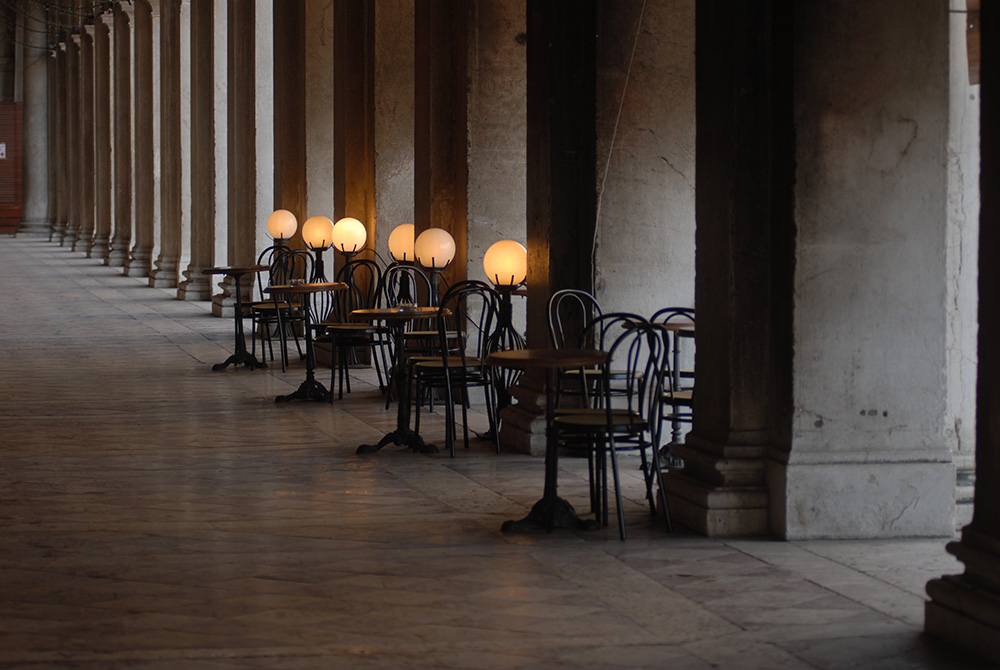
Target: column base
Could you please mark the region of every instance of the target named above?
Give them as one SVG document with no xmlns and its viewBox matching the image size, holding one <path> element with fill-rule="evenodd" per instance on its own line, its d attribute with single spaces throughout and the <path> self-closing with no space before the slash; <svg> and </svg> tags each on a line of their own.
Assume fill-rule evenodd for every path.
<svg viewBox="0 0 1000 670">
<path fill-rule="evenodd" d="M 209 277 L 202 274 L 200 268 L 191 267 L 184 272 L 185 280 L 181 282 L 178 286 L 177 296 L 179 300 L 192 301 L 211 300 L 212 296 L 212 288 Z"/>
<path fill-rule="evenodd" d="M 928 635 L 950 643 L 983 657 L 996 664 L 1000 664 L 1000 647 L 995 643 L 1000 637 L 1000 541 L 981 535 L 970 526 L 963 531 L 963 541 L 949 544 L 947 549 L 966 564 L 965 574 L 942 577 L 929 582 L 925 588 L 931 599 L 925 606 L 925 631 Z"/>
<path fill-rule="evenodd" d="M 48 239 L 52 233 L 54 224 L 47 221 L 24 221 L 22 220 L 19 225 L 15 234 L 15 238 Z"/>
<path fill-rule="evenodd" d="M 91 258 L 100 259 L 106 266 L 108 263 L 108 259 L 110 251 L 110 246 L 108 238 L 99 236 L 94 238 L 90 252 Z"/>
<path fill-rule="evenodd" d="M 105 265 L 116 267 L 124 267 L 129 258 L 128 247 L 123 248 L 116 243 L 112 242 L 111 248 L 106 258 Z"/>
<path fill-rule="evenodd" d="M 545 420 L 545 395 L 541 379 L 529 371 L 520 377 L 519 383 L 510 388 L 512 397 L 516 404 L 509 405 L 500 412 L 501 426 L 499 437 L 502 449 L 541 457 L 545 455 L 546 447 Z"/>
<path fill-rule="evenodd" d="M 910 455 L 871 449 L 853 453 L 792 454 L 792 463 L 768 462 L 768 487 L 771 492 L 771 527 L 777 535 L 788 540 L 825 539 L 867 539 L 897 537 L 950 537 L 954 535 L 955 503 L 955 469 L 947 450 Z"/>
<path fill-rule="evenodd" d="M 679 523 L 699 533 L 712 537 L 760 536 L 769 533 L 769 495 L 766 485 L 764 447 L 755 443 L 761 436 L 754 433 L 744 434 L 738 433 L 731 436 L 733 441 L 741 440 L 743 444 L 717 444 L 689 433 L 685 443 L 671 445 L 671 452 L 684 460 L 684 469 L 667 471 L 661 484 L 665 487 L 672 517 Z"/>
<path fill-rule="evenodd" d="M 176 263 L 169 263 L 161 258 L 156 263 L 156 268 L 150 272 L 149 283 L 150 287 L 155 288 L 176 288 L 178 284 L 178 269 Z"/>
</svg>

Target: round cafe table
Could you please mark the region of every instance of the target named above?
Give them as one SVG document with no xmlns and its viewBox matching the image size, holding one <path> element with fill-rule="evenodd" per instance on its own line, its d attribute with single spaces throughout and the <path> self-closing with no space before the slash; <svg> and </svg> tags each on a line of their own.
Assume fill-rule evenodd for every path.
<svg viewBox="0 0 1000 670">
<path fill-rule="evenodd" d="M 322 383 L 315 379 L 314 371 L 316 366 L 311 331 L 310 296 L 315 293 L 347 290 L 347 284 L 340 282 L 318 282 L 287 285 L 274 285 L 263 289 L 267 294 L 292 295 L 298 295 L 306 297 L 302 302 L 304 321 L 304 336 L 306 344 L 306 378 L 293 393 L 276 397 L 274 402 L 285 402 L 295 400 L 308 400 L 330 402 L 330 392 Z"/>
<path fill-rule="evenodd" d="M 439 316 L 449 316 L 451 312 L 435 307 L 391 307 L 352 310 L 352 316 L 369 321 L 384 321 L 388 323 L 393 341 L 394 361 L 391 375 L 396 389 L 397 407 L 397 425 L 395 430 L 387 434 L 376 444 L 362 444 L 356 449 L 356 454 L 368 454 L 377 452 L 388 444 L 404 445 L 415 451 L 426 453 L 438 453 L 437 446 L 425 443 L 419 434 L 410 428 L 410 382 L 405 357 L 405 326 L 408 321 Z"/>
<path fill-rule="evenodd" d="M 607 353 L 599 350 L 585 349 L 536 349 L 530 348 L 500 351 L 489 355 L 486 360 L 487 364 L 508 368 L 525 369 L 544 369 L 546 374 L 546 436 L 545 477 L 543 497 L 535 503 L 527 516 L 519 520 L 507 520 L 502 526 L 502 531 L 520 531 L 536 526 L 544 527 L 549 533 L 555 528 L 569 528 L 579 530 L 597 530 L 600 526 L 599 520 L 580 519 L 571 504 L 558 496 L 558 437 L 553 424 L 556 382 L 558 370 L 562 369 L 599 367 L 606 364 Z"/>
<path fill-rule="evenodd" d="M 259 360 L 247 350 L 243 324 L 243 311 L 242 292 L 240 288 L 240 279 L 247 274 L 255 274 L 269 269 L 268 265 L 249 265 L 245 266 L 226 266 L 203 269 L 203 274 L 210 275 L 220 274 L 232 277 L 234 281 L 235 303 L 235 342 L 234 353 L 223 362 L 213 366 L 213 371 L 220 371 L 231 365 L 238 365 L 243 364 L 251 369 L 267 367 L 266 363 Z"/>
</svg>

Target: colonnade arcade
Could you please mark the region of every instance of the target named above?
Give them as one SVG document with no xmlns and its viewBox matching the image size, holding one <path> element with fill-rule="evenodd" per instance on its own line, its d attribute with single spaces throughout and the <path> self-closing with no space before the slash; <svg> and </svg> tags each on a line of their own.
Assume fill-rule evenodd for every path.
<svg viewBox="0 0 1000 670">
<path fill-rule="evenodd" d="M 513 237 L 530 251 L 526 323 L 529 345 L 545 345 L 545 298 L 555 289 L 571 286 L 592 290 L 611 309 L 652 313 L 658 306 L 695 304 L 697 315 L 697 392 L 693 427 L 678 451 L 686 466 L 664 481 L 675 518 L 708 535 L 771 534 L 781 538 L 951 536 L 957 524 L 968 524 L 954 551 L 966 564 L 966 576 L 932 582 L 927 629 L 985 653 L 1000 624 L 1000 495 L 993 357 L 976 343 L 995 340 L 994 235 L 977 227 L 980 85 L 970 83 L 964 0 L 831 0 L 650 0 L 558 3 L 541 0 L 144 0 L 82 5 L 19 0 L 17 52 L 25 113 L 25 211 L 21 234 L 41 234 L 188 300 L 210 300 L 224 314 L 231 296 L 201 272 L 212 265 L 248 263 L 269 243 L 263 223 L 273 209 L 362 220 L 377 251 L 397 224 L 446 228 L 459 244 L 448 280 L 480 276 L 483 252 L 495 240 Z M 1000 124 L 989 97 L 993 55 L 983 39 L 982 221 L 996 218 L 993 132 Z M 986 5 L 981 33 L 1000 36 Z"/>
</svg>

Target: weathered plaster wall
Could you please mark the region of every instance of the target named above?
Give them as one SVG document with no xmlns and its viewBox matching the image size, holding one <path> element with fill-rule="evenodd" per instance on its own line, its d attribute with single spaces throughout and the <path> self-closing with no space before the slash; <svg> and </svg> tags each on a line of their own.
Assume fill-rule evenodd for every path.
<svg viewBox="0 0 1000 670">
<path fill-rule="evenodd" d="M 977 337 L 979 194 L 979 85 L 969 84 L 966 32 L 965 0 L 951 0 L 950 29 L 950 96 L 948 150 L 947 310 L 947 372 L 948 378 L 946 435 L 953 450 L 958 471 L 957 524 L 964 525 L 971 522 L 975 442 L 975 401 L 977 366 Z"/>
<path fill-rule="evenodd" d="M 947 534 L 950 530 L 955 478 L 946 433 L 948 415 L 946 399 L 947 332 L 946 285 L 948 86 L 948 45 L 945 6 L 932 0 L 839 0 L 796 5 L 797 257 L 795 288 L 794 418 L 790 463 L 772 483 L 772 519 L 776 532 L 789 537 L 849 537 Z"/>
<path fill-rule="evenodd" d="M 694 306 L 694 181 L 695 159 L 694 0 L 663 0 L 645 3 L 639 0 L 623 0 L 606 6 L 602 4 L 598 84 L 598 183 L 599 195 L 596 249 L 596 278 L 598 298 L 605 310 L 626 310 L 648 315 L 664 306 Z"/>
<path fill-rule="evenodd" d="M 376 238 L 373 248 L 389 262 L 388 237 L 395 227 L 403 223 L 413 223 L 414 209 L 414 123 L 413 119 L 414 107 L 414 12 L 412 0 L 376 0 L 375 13 L 375 84 Z"/>
</svg>

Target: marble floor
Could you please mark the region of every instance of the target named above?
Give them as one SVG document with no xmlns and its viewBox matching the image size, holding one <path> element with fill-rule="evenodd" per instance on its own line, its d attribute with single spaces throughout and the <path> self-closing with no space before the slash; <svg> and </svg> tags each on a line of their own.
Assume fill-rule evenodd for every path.
<svg viewBox="0 0 1000 670">
<path fill-rule="evenodd" d="M 232 349 L 232 321 L 212 317 L 206 303 L 188 303 L 50 242 L 2 237 L 0 244 L 0 383 L 0 668 L 578 668 L 821 668 L 946 668 L 987 667 L 921 636 L 925 581 L 962 568 L 943 550 L 947 539 L 864 542 L 791 542 L 707 539 L 679 530 L 669 535 L 643 504 L 640 476 L 632 462 L 626 479 L 629 540 L 620 542 L 616 531 L 501 534 L 503 520 L 523 516 L 542 491 L 543 462 L 525 455 L 493 452 L 490 444 L 479 440 L 455 459 L 389 448 L 371 456 L 355 456 L 356 445 L 376 440 L 394 425 L 394 412 L 385 410 L 369 371 L 355 372 L 354 393 L 341 402 L 275 404 L 272 399 L 297 387 L 304 368 L 211 371 Z M 586 489 L 585 462 L 562 459 L 559 492 L 582 508 Z M 443 419 L 433 414 L 421 427 L 430 440 L 441 440 Z"/>
</svg>

